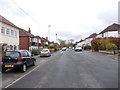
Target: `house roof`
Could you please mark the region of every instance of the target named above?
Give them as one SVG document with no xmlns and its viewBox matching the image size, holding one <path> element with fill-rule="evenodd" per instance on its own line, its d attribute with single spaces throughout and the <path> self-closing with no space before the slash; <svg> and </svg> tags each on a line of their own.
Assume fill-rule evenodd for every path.
<svg viewBox="0 0 120 90">
<path fill-rule="evenodd" d="M 25 30 L 21 29 L 20 30 L 19 36 L 21 37 L 23 36 L 32 37 L 36 37 L 34 35 Z"/>
<path fill-rule="evenodd" d="M 18 27 L 8 20 L 2 16 L 0 14 L 0 20 L 1 22 L 9 25 L 19 29 L 19 27 Z"/>
<path fill-rule="evenodd" d="M 98 35 L 95 33 L 94 33 L 89 36 L 90 37 L 85 38 L 85 40 L 90 38 L 94 38 Z"/>
<path fill-rule="evenodd" d="M 40 39 L 46 42 L 49 42 L 50 44 L 50 41 L 43 37 Z"/>
<path fill-rule="evenodd" d="M 43 39 L 39 36 L 35 36 L 35 38 L 39 39 Z"/>
<path fill-rule="evenodd" d="M 109 26 L 99 33 L 100 34 L 102 34 L 109 31 L 118 31 L 119 29 L 117 28 L 120 28 L 120 25 L 115 23 Z"/>
<path fill-rule="evenodd" d="M 87 38 L 94 38 L 98 35 L 96 33 L 94 33 L 92 34 Z"/>
</svg>

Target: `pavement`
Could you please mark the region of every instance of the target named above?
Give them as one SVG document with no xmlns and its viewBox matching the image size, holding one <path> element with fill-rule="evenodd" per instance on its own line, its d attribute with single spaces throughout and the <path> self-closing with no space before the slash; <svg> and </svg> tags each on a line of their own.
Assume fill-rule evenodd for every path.
<svg viewBox="0 0 120 90">
<path fill-rule="evenodd" d="M 118 88 L 118 61 L 104 54 L 94 52 L 86 51 L 80 52 L 76 52 L 70 49 L 66 50 L 68 51 L 59 51 L 49 58 L 42 58 L 47 61 L 43 64 L 39 66 L 28 74 L 24 76 L 25 77 L 19 79 L 15 82 L 10 85 L 6 88 Z M 5 76 L 4 78 L 6 78 Z M 38 59 L 39 61 L 39 58 Z"/>
<path fill-rule="evenodd" d="M 115 55 L 119 55 L 120 51 L 116 50 L 117 51 L 109 51 L 103 50 L 99 50 L 100 53 L 108 54 Z"/>
</svg>

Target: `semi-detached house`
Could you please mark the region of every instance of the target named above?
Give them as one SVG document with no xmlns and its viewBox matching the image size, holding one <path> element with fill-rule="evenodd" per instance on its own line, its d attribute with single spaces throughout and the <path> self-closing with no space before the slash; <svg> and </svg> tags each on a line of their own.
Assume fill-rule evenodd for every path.
<svg viewBox="0 0 120 90">
<path fill-rule="evenodd" d="M 2 51 L 11 50 L 19 49 L 19 27 L 18 27 L 8 20 L 2 16 L 0 14 L 0 46 L 2 49 Z"/>
<path fill-rule="evenodd" d="M 32 33 L 31 35 L 31 31 L 29 27 L 29 31 L 23 30 L 25 29 L 20 29 L 20 36 L 19 34 L 20 42 L 20 49 L 22 49 L 32 51 L 30 50 L 35 49 L 35 45 L 36 47 L 35 42 L 37 42 L 36 38 L 33 37 L 35 37 Z"/>
<path fill-rule="evenodd" d="M 28 31 L 21 29 L 20 30 L 20 36 L 19 34 L 20 42 L 20 49 L 23 49 L 31 51 L 34 49 L 39 50 L 37 49 L 41 49 L 47 47 L 48 47 L 49 42 L 47 37 L 45 38 L 42 37 L 42 38 L 39 36 L 35 36 L 32 34 L 31 33 L 30 27 Z"/>
<path fill-rule="evenodd" d="M 120 25 L 115 23 L 111 25 L 106 28 L 97 35 L 97 37 L 101 38 L 108 37 L 118 37 Z"/>
<path fill-rule="evenodd" d="M 97 34 L 95 33 L 92 34 L 88 37 L 83 40 L 79 41 L 77 44 L 77 46 L 85 47 L 86 46 L 91 46 L 91 42 L 95 37 L 96 39 Z"/>
</svg>

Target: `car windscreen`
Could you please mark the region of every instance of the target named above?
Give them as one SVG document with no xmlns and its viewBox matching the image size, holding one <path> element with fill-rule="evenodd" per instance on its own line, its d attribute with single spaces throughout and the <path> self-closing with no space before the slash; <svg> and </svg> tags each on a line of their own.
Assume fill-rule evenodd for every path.
<svg viewBox="0 0 120 90">
<path fill-rule="evenodd" d="M 20 57 L 20 56 L 19 52 L 13 51 L 8 51 L 10 52 L 5 52 L 4 56 L 7 57 Z"/>
</svg>

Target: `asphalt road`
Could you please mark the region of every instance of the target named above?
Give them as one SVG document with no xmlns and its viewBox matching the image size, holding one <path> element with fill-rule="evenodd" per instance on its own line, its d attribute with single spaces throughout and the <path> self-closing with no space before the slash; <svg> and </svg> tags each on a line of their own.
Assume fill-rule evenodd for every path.
<svg viewBox="0 0 120 90">
<path fill-rule="evenodd" d="M 72 50 L 68 49 L 67 51 L 63 51 L 57 52 L 57 54 L 49 58 L 49 60 L 34 70 L 29 74 L 22 78 L 12 85 L 7 88 L 118 88 L 118 61 L 106 55 L 98 53 L 86 51 L 80 52 L 75 52 Z"/>
</svg>

